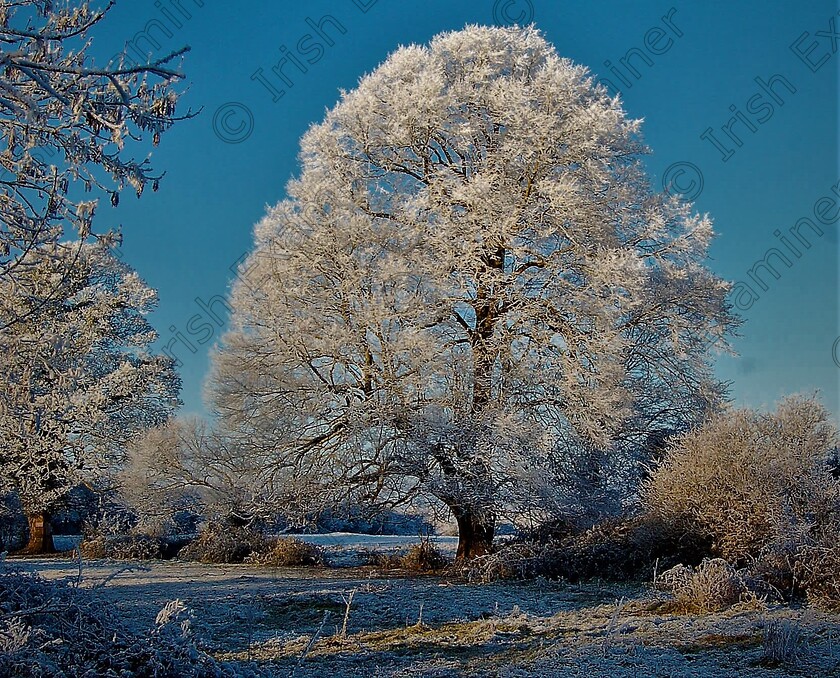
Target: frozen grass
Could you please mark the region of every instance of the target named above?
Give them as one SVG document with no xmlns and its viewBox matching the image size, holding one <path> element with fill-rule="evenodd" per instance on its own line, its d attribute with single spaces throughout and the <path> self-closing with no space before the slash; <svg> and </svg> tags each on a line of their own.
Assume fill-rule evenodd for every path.
<svg viewBox="0 0 840 678">
<path fill-rule="evenodd" d="M 739 607 L 700 615 L 665 613 L 673 599 L 642 587 L 591 583 L 573 586 L 549 582 L 470 584 L 435 576 L 388 576 L 370 568 L 257 568 L 246 565 L 205 565 L 196 563 L 152 562 L 149 570 L 120 573 L 98 592 L 110 598 L 125 617 L 140 628 L 149 628 L 162 606 L 177 597 L 193 612 L 193 632 L 203 646 L 217 657 L 244 663 L 253 658 L 266 676 L 367 676 L 492 676 L 512 678 L 531 676 L 732 676 L 840 675 L 840 617 L 829 613 L 773 605 L 764 610 Z M 23 563 L 50 578 L 75 577 L 78 573 L 70 560 L 42 560 Z M 92 586 L 114 573 L 121 565 L 100 561 L 83 567 L 83 585 Z"/>
</svg>

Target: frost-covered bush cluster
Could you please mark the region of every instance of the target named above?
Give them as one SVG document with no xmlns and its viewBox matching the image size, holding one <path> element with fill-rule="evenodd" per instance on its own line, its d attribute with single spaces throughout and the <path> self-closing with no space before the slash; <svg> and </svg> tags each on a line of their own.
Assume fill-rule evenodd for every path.
<svg viewBox="0 0 840 678">
<path fill-rule="evenodd" d="M 829 459 L 838 438 L 826 411 L 814 400 L 794 397 L 783 401 L 775 413 L 766 414 L 748 410 L 735 410 L 716 416 L 705 425 L 682 436 L 670 449 L 647 483 L 646 500 L 654 512 L 687 532 L 701 532 L 713 540 L 712 548 L 719 556 L 735 562 L 760 555 L 763 549 L 775 546 L 782 548 L 791 541 L 803 544 L 820 542 L 831 533 L 836 539 L 840 516 L 840 483 L 832 476 Z"/>
<path fill-rule="evenodd" d="M 691 612 L 710 612 L 754 596 L 806 596 L 811 604 L 830 610 L 840 606 L 840 484 L 835 469 L 837 434 L 823 407 L 813 398 L 791 397 L 781 403 L 775 413 L 766 414 L 749 410 L 727 410 L 671 441 L 643 487 L 643 513 L 603 521 L 583 530 L 568 522 L 549 523 L 469 563 L 465 572 L 474 580 L 516 579 L 540 576 L 576 580 L 594 578 L 657 580 L 658 584 L 674 594 L 678 605 Z"/>
<path fill-rule="evenodd" d="M 292 537 L 271 538 L 254 527 L 215 522 L 207 525 L 196 538 L 178 552 L 178 558 L 182 560 L 190 560 L 208 563 L 245 563 L 281 567 L 308 566 L 322 565 L 324 561 L 323 549 Z"/>
<path fill-rule="evenodd" d="M 766 414 L 748 410 L 728 411 L 712 418 L 707 424 L 680 437 L 667 452 L 661 464 L 653 472 L 645 489 L 645 498 L 652 511 L 673 528 L 685 534 L 709 538 L 712 553 L 736 565 L 750 565 L 751 570 L 787 594 L 804 591 L 815 604 L 828 606 L 840 604 L 840 485 L 832 462 L 838 435 L 824 408 L 812 398 L 791 397 L 781 403 L 775 413 Z"/>
<path fill-rule="evenodd" d="M 559 578 L 575 581 L 597 578 L 617 580 L 650 581 L 656 572 L 680 563 L 698 564 L 708 553 L 708 543 L 691 535 L 684 535 L 677 533 L 655 516 L 642 516 L 605 520 L 587 529 L 538 530 L 502 545 L 486 556 L 476 559 L 467 565 L 466 572 L 471 579 L 478 581 L 491 581 L 499 579 L 528 579 L 536 577 Z"/>
<path fill-rule="evenodd" d="M 177 601 L 169 604 L 158 617 L 154 627 L 142 634 L 128 629 L 110 606 L 97 599 L 91 592 L 72 587 L 60 582 L 48 582 L 37 576 L 3 567 L 0 577 L 0 675 L 39 678 L 69 676 L 94 676 L 101 677 L 144 676 L 215 677 L 249 675 L 217 661 L 196 647 L 191 637 L 186 610 Z"/>
</svg>

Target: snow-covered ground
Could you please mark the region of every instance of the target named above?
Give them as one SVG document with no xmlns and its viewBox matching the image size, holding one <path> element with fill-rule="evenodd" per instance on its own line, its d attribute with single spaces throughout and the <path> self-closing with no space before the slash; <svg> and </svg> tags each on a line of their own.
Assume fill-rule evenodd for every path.
<svg viewBox="0 0 840 678">
<path fill-rule="evenodd" d="M 590 584 L 579 586 L 544 581 L 474 585 L 443 577 L 394 575 L 369 568 L 260 568 L 244 565 L 217 566 L 173 561 L 145 563 L 142 571 L 134 564 L 100 561 L 83 563 L 82 584 L 113 605 L 138 629 L 150 628 L 158 611 L 170 600 L 181 599 L 194 613 L 193 629 L 201 645 L 218 656 L 243 662 L 254 661 L 262 675 L 307 677 L 486 676 L 518 678 L 529 676 L 840 676 L 840 616 L 787 607 L 734 609 L 720 614 L 697 617 L 658 613 L 651 592 L 642 587 Z M 800 649 L 789 665 L 763 661 L 764 635 L 771 624 L 789 624 L 801 637 Z M 49 578 L 77 578 L 79 568 L 71 559 L 40 559 L 15 563 Z M 347 612 L 347 637 L 339 633 Z M 136 569 L 119 573 L 128 564 Z M 346 602 L 353 595 L 348 614 Z"/>
</svg>

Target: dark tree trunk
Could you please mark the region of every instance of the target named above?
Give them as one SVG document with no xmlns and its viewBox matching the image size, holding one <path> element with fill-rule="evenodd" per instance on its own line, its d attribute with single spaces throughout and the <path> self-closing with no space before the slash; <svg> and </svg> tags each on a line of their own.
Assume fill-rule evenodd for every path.
<svg viewBox="0 0 840 678">
<path fill-rule="evenodd" d="M 470 510 L 453 510 L 457 522 L 459 534 L 459 540 L 456 559 L 460 561 L 472 559 L 489 553 L 493 541 L 495 525 L 494 520 L 481 517 Z"/>
<path fill-rule="evenodd" d="M 35 554 L 54 553 L 55 551 L 52 539 L 52 534 L 51 517 L 46 511 L 26 515 L 29 529 L 29 541 L 21 553 L 30 554 Z"/>
</svg>

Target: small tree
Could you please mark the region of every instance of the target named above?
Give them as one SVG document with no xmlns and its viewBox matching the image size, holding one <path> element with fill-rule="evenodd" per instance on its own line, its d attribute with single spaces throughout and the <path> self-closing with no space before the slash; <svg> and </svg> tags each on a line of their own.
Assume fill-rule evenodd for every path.
<svg viewBox="0 0 840 678">
<path fill-rule="evenodd" d="M 117 55 L 109 64 L 96 66 L 88 55 L 92 33 L 115 2 L 110 0 L 103 10 L 92 10 L 88 2 L 59 4 L 50 0 L 0 0 L 0 66 L 3 74 L 0 107 L 0 280 L 16 280 L 16 295 L 33 296 L 32 278 L 23 273 L 28 255 L 38 248 L 41 256 L 50 253 L 70 268 L 75 258 L 63 255 L 68 239 L 83 243 L 91 236 L 97 200 L 81 200 L 82 191 L 104 193 L 115 206 L 124 187 L 129 186 L 139 195 L 149 183 L 156 190 L 161 175 L 154 171 L 147 158 L 138 160 L 130 156 L 130 146 L 147 135 L 156 146 L 162 134 L 179 118 L 175 115 L 177 95 L 170 86 L 183 77 L 173 66 L 186 48 L 141 66 L 130 63 L 124 54 Z M 22 319 L 8 297 L 0 298 L 0 329 Z M 38 293 L 49 300 L 65 276 L 58 276 L 51 287 L 38 286 Z M 99 233 L 107 242 L 113 239 L 109 233 Z"/>
<path fill-rule="evenodd" d="M 826 538 L 835 544 L 840 523 L 840 482 L 832 476 L 830 461 L 833 448 L 837 442 L 837 432 L 824 407 L 815 399 L 794 396 L 782 401 L 775 412 L 767 414 L 745 409 L 728 411 L 713 417 L 703 426 L 681 436 L 674 441 L 646 484 L 645 499 L 650 508 L 676 526 L 712 539 L 717 554 L 734 562 L 757 556 L 767 546 L 803 545 Z"/>
<path fill-rule="evenodd" d="M 30 524 L 30 551 L 50 550 L 50 512 L 75 484 L 105 477 L 121 461 L 126 443 L 142 431 L 165 421 L 178 403 L 180 384 L 171 359 L 150 353 L 148 349 L 157 336 L 145 317 L 156 304 L 156 295 L 139 277 L 102 245 L 87 245 L 60 250 L 66 256 L 75 251 L 72 266 L 53 251 L 32 250 L 21 262 L 20 276 L 24 276 L 33 296 L 18 296 L 16 280 L 0 279 L 0 295 L 8 301 L 16 314 L 27 319 L 0 332 L 0 470 L 19 494 Z"/>
<path fill-rule="evenodd" d="M 641 444 L 653 430 L 677 427 L 716 406 L 723 389 L 709 370 L 709 344 L 723 340 L 734 323 L 725 299 L 729 286 L 702 265 L 712 233 L 710 222 L 668 196 L 652 192 L 641 164 L 640 121 L 628 120 L 619 104 L 580 67 L 560 58 L 535 29 L 473 27 L 436 37 L 429 46 L 400 48 L 303 137 L 301 177 L 288 185 L 289 199 L 272 208 L 256 230 L 256 248 L 232 294 L 232 327 L 216 360 L 212 399 L 225 427 L 251 441 L 301 491 L 300 502 L 354 499 L 391 505 L 418 495 L 433 496 L 449 509 L 459 525 L 459 558 L 478 556 L 490 548 L 497 519 L 503 514 L 544 513 L 551 505 L 570 447 L 595 447 L 615 453 L 622 445 Z"/>
<path fill-rule="evenodd" d="M 257 517 L 268 517 L 267 507 L 278 505 L 277 496 L 270 494 L 272 465 L 260 463 L 254 454 L 244 454 L 242 443 L 223 435 L 202 419 L 191 417 L 178 417 L 148 431 L 129 445 L 127 458 L 119 479 L 123 495 L 142 516 L 161 519 L 172 513 L 185 497 L 194 496 L 200 500 L 209 518 L 242 525 Z"/>
</svg>

